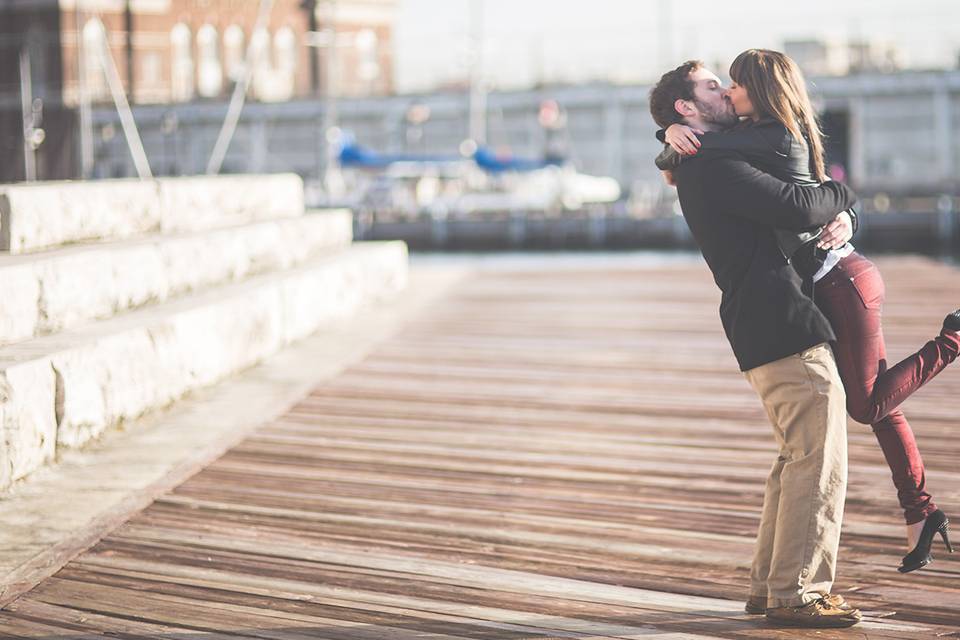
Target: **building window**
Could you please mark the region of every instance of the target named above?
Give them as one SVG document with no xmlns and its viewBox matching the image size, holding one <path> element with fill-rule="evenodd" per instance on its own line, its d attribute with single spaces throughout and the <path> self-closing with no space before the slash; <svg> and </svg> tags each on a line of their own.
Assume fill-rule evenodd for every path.
<svg viewBox="0 0 960 640">
<path fill-rule="evenodd" d="M 252 50 L 253 69 L 252 86 L 254 95 L 261 100 L 270 101 L 274 82 L 270 52 L 270 34 L 264 27 L 255 31 L 251 37 L 250 46 Z"/>
<path fill-rule="evenodd" d="M 188 101 L 193 97 L 194 89 L 194 65 L 191 44 L 192 35 L 188 26 L 182 23 L 178 23 L 172 28 L 170 37 L 171 47 L 171 96 L 174 102 L 183 102 Z"/>
<path fill-rule="evenodd" d="M 274 56 L 276 63 L 275 76 L 277 80 L 275 99 L 280 100 L 288 100 L 293 96 L 295 87 L 296 67 L 297 60 L 296 39 L 294 32 L 290 27 L 283 27 L 277 31 L 274 40 Z"/>
<path fill-rule="evenodd" d="M 244 60 L 244 41 L 245 37 L 242 28 L 235 24 L 227 27 L 224 33 L 224 64 L 226 73 L 229 80 L 235 83 L 239 80 L 243 72 Z"/>
<path fill-rule="evenodd" d="M 153 51 L 144 53 L 141 61 L 142 79 L 138 86 L 138 92 L 140 96 L 137 101 L 148 101 L 150 102 L 163 100 L 163 55 L 158 52 Z"/>
<path fill-rule="evenodd" d="M 215 97 L 220 95 L 223 87 L 223 73 L 220 61 L 218 43 L 218 35 L 215 27 L 209 24 L 205 24 L 197 31 L 197 46 L 198 68 L 197 90 L 199 95 L 205 97 Z"/>
<path fill-rule="evenodd" d="M 378 37 L 372 29 L 367 28 L 359 30 L 356 35 L 355 44 L 358 60 L 357 76 L 365 85 L 365 89 L 371 90 L 380 75 Z"/>
</svg>

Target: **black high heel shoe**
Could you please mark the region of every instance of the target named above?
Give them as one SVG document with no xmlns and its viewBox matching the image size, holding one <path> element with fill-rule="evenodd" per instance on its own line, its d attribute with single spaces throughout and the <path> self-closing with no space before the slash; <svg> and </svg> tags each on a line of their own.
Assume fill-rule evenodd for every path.
<svg viewBox="0 0 960 640">
<path fill-rule="evenodd" d="M 960 331 L 960 308 L 952 313 L 947 315 L 944 321 L 943 326 L 945 330 L 954 331 Z"/>
<path fill-rule="evenodd" d="M 917 544 L 903 559 L 898 571 L 902 573 L 910 572 L 925 566 L 932 561 L 930 550 L 935 534 L 940 534 L 949 552 L 953 554 L 953 548 L 949 540 L 948 533 L 949 520 L 942 511 L 938 510 L 929 515 L 926 519 Z"/>
</svg>

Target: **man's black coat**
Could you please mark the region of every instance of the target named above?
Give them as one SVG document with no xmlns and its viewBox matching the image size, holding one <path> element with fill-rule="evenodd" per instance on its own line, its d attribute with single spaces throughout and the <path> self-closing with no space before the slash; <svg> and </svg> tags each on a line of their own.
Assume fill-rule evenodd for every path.
<svg viewBox="0 0 960 640">
<path fill-rule="evenodd" d="M 720 315 L 723 326 L 741 369 L 745 371 L 803 351 L 835 337 L 828 321 L 810 298 L 801 292 L 801 279 L 779 250 L 773 228 L 801 230 L 823 225 L 854 204 L 856 197 L 852 190 L 838 182 L 827 182 L 820 186 L 804 186 L 786 183 L 756 169 L 734 152 L 705 150 L 680 165 L 673 172 L 684 217 L 722 293 Z"/>
</svg>

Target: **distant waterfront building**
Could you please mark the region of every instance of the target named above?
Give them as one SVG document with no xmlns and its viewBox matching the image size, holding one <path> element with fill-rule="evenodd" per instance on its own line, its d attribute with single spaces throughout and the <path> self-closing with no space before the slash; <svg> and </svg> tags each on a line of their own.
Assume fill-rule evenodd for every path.
<svg viewBox="0 0 960 640">
<path fill-rule="evenodd" d="M 392 37 L 396 0 L 275 0 L 265 29 L 254 34 L 258 2 L 251 0 L 60 0 L 64 101 L 75 105 L 79 99 L 78 70 L 85 68 L 96 98 L 102 101 L 110 98 L 103 90 L 103 80 L 93 47 L 98 44 L 97 22 L 101 23 L 108 36 L 109 47 L 132 102 L 140 104 L 163 103 L 226 97 L 243 68 L 245 48 L 253 44 L 258 60 L 254 67 L 253 98 L 269 102 L 322 93 L 325 86 L 327 48 L 306 46 L 307 32 L 321 30 L 334 23 L 336 32 L 370 44 L 358 51 L 340 41 L 336 55 L 339 91 L 345 95 L 384 94 L 393 92 Z M 84 40 L 78 48 L 78 32 Z"/>
<path fill-rule="evenodd" d="M 960 70 L 920 72 L 914 71 L 812 77 L 810 86 L 827 134 L 827 154 L 835 175 L 842 175 L 865 196 L 880 191 L 892 194 L 960 193 Z M 573 163 L 584 173 L 616 177 L 629 192 L 659 190 L 663 182 L 652 161 L 659 149 L 648 107 L 649 85 L 596 84 L 548 87 L 522 91 L 493 92 L 488 96 L 487 139 L 493 149 L 528 157 L 539 156 L 548 147 L 547 132 L 538 119 L 544 101 L 554 101 L 565 115 L 564 146 Z M 409 152 L 444 155 L 455 153 L 468 134 L 468 94 L 462 90 L 419 94 L 345 99 L 338 106 L 340 126 L 353 132 L 359 144 L 380 152 Z M 228 153 L 224 170 L 230 172 L 293 171 L 311 181 L 323 174 L 322 101 L 295 100 L 278 105 L 250 104 L 244 112 L 235 143 Z M 201 172 L 224 114 L 222 104 L 196 102 L 173 107 L 141 106 L 135 112 L 147 139 L 147 152 L 160 171 L 187 174 Z M 98 177 L 133 175 L 130 154 L 120 136 L 98 143 Z M 97 129 L 119 128 L 114 112 L 103 108 L 94 115 Z M 163 132 L 162 123 L 173 112 L 186 135 Z M 416 122 L 416 135 L 411 135 L 411 110 L 428 114 Z"/>
<path fill-rule="evenodd" d="M 866 72 L 893 72 L 902 69 L 901 52 L 895 45 L 878 40 L 812 39 L 785 40 L 784 52 L 796 61 L 806 74 L 813 76 L 838 76 Z"/>
</svg>

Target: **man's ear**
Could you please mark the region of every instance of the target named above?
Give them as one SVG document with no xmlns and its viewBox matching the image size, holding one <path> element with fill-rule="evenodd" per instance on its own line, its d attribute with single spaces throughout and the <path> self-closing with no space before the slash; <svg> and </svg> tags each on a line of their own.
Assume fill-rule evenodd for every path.
<svg viewBox="0 0 960 640">
<path fill-rule="evenodd" d="M 696 110 L 691 101 L 681 99 L 677 99 L 674 104 L 675 111 L 681 116 L 685 118 L 698 115 L 697 114 Z"/>
</svg>

